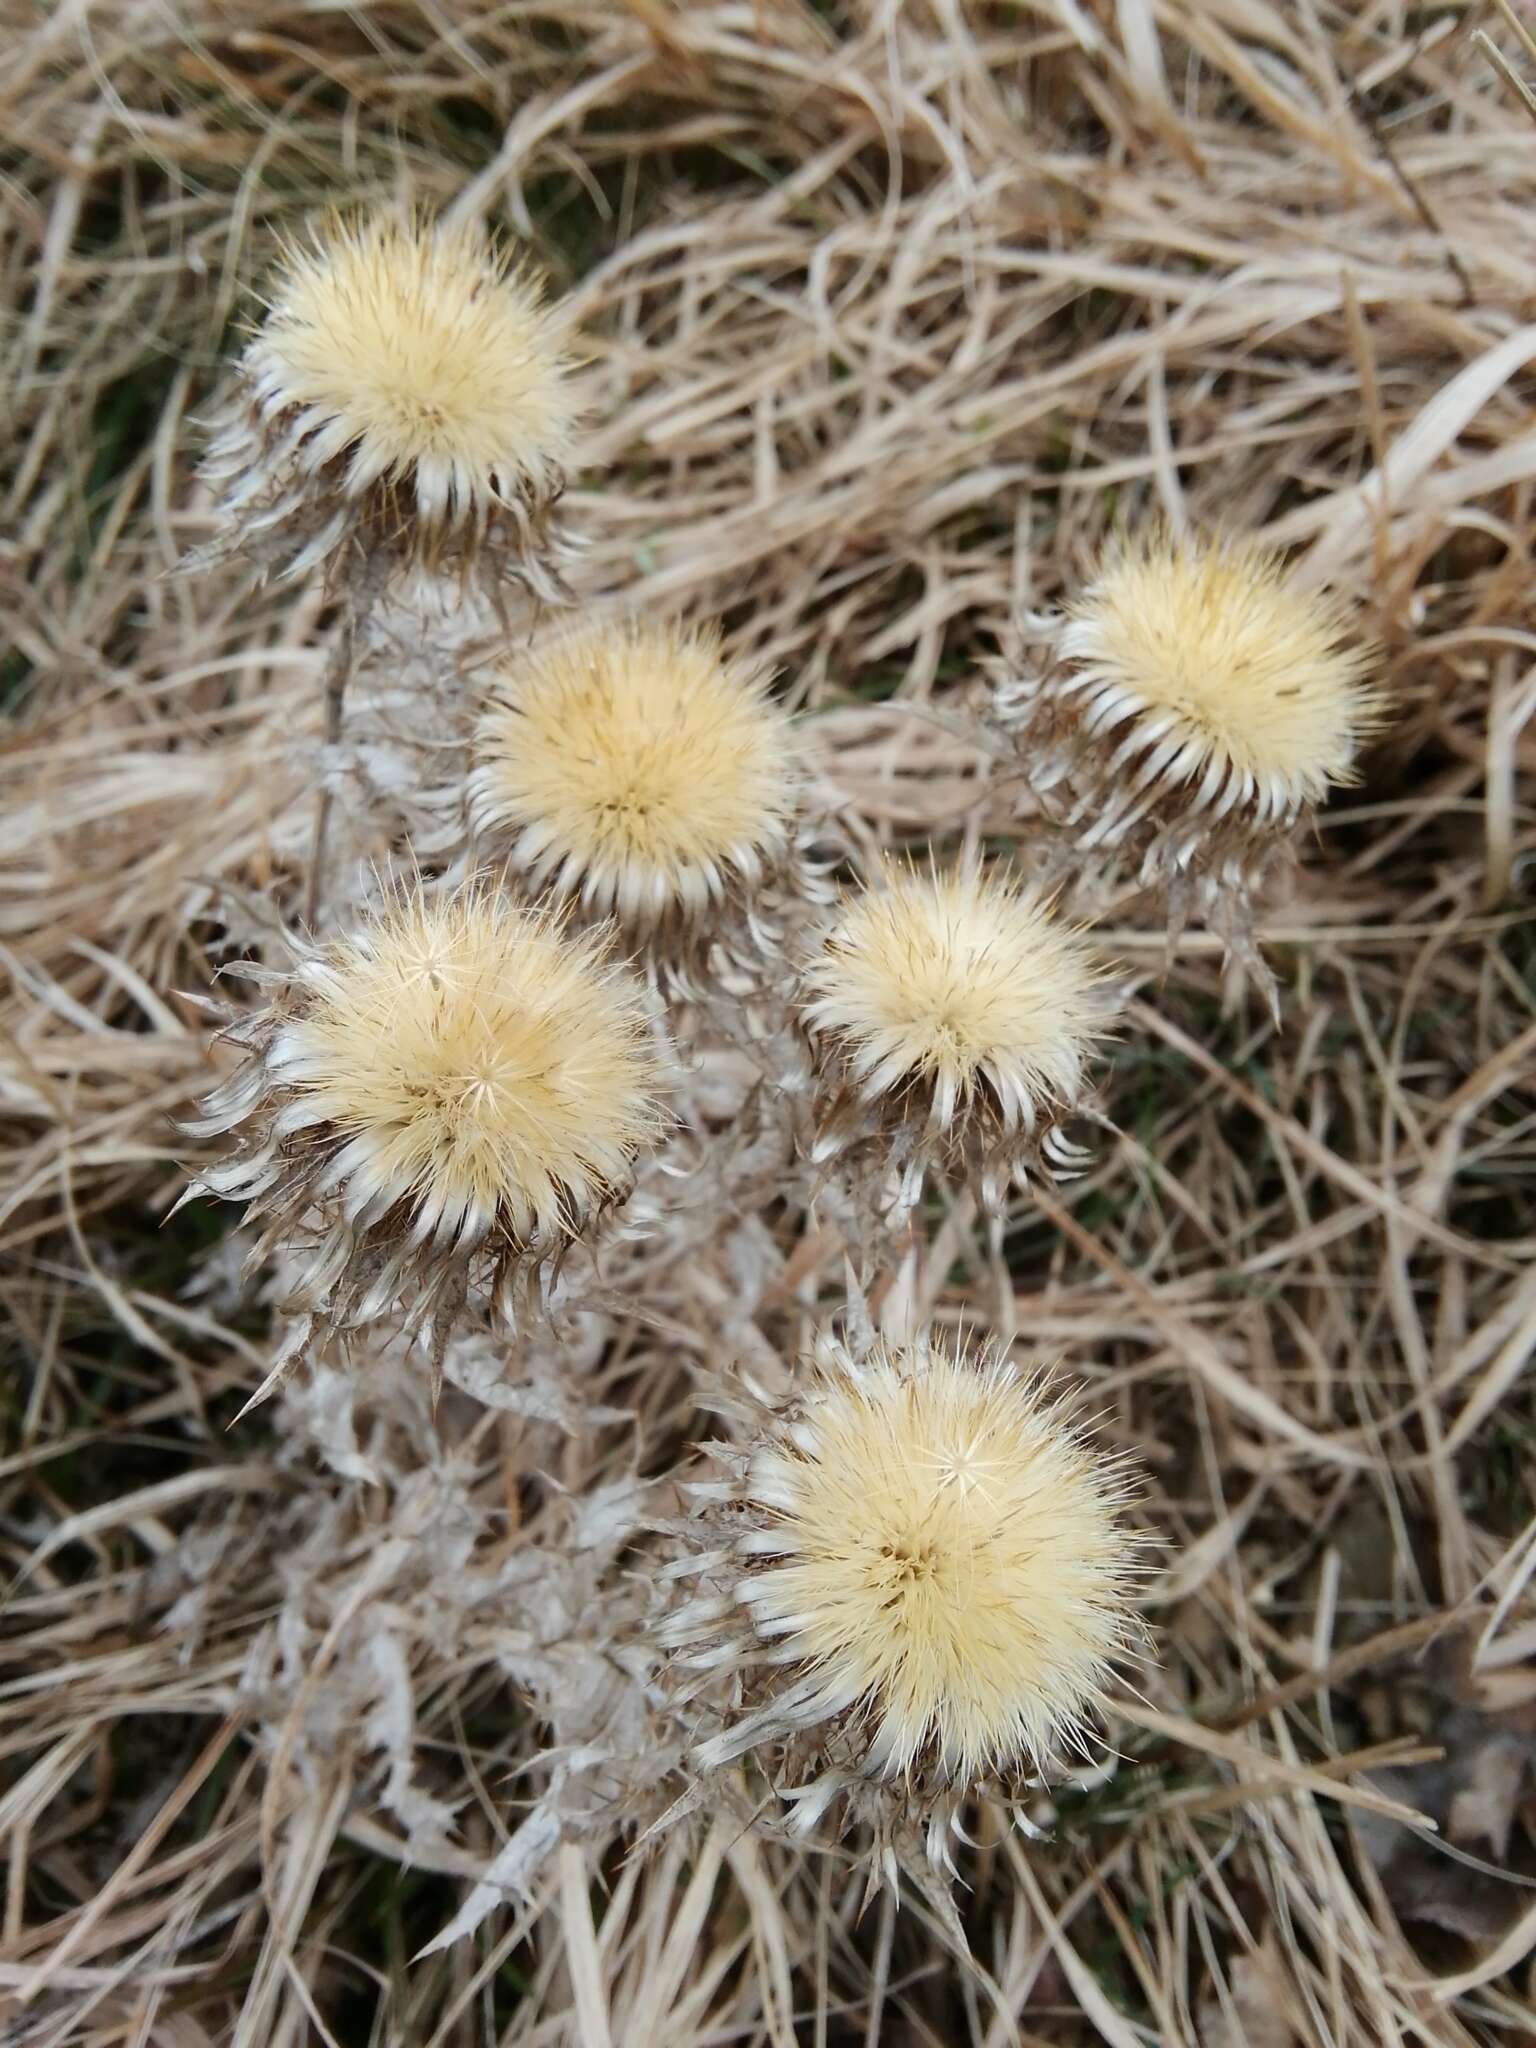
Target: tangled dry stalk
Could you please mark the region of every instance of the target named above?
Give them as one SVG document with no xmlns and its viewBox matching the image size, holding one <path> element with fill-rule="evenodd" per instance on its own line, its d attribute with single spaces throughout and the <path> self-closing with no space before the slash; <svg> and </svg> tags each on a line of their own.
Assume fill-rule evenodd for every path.
<svg viewBox="0 0 1536 2048">
<path fill-rule="evenodd" d="M 526 6 L 11 0 L 4 71 L 4 754 L 4 1414 L 0 2016 L 11 2043 L 867 2043 L 1500 2044 L 1531 2037 L 1536 1508 L 1528 1360 L 1536 1344 L 1533 564 L 1536 155 L 1528 116 L 1474 43 L 1477 9 L 1279 0 L 856 0 L 533 0 Z M 866 850 L 1007 838 L 1011 814 L 958 713 L 1014 613 L 1077 584 L 1115 524 L 1151 517 L 1262 532 L 1356 599 L 1381 642 L 1396 721 L 1264 927 L 1285 1013 L 1220 1018 L 1214 943 L 1190 933 L 1174 955 L 1128 897 L 1101 932 L 1137 985 L 1106 1099 L 1116 1129 L 1086 1180 L 1016 1207 L 997 1258 L 961 1204 L 901 1280 L 914 1308 L 1058 1354 L 1150 1475 L 1152 1664 L 1104 1766 L 1059 1795 L 1038 1845 L 982 1824 L 959 1906 L 974 1970 L 922 1900 L 863 1911 L 858 1875 L 725 1824 L 626 1858 L 573 1826 L 521 1892 L 507 1845 L 571 1760 L 540 1750 L 547 1701 L 601 1722 L 611 1676 L 581 1620 L 667 1449 L 697 1428 L 673 1366 L 794 1350 L 842 1284 L 836 1239 L 807 1235 L 762 1300 L 679 1265 L 579 1388 L 549 1370 L 495 1407 L 317 1372 L 279 1409 L 226 1428 L 267 1367 L 267 1315 L 235 1286 L 239 1246 L 205 1208 L 160 1225 L 182 1183 L 173 1127 L 207 1080 L 197 1014 L 235 913 L 302 872 L 330 621 L 315 587 L 250 600 L 227 578 L 165 579 L 208 531 L 191 464 L 247 283 L 277 235 L 323 203 L 409 192 L 531 237 L 591 337 L 594 420 L 574 501 L 584 598 L 718 615 L 806 709 L 822 792 Z"/>
</svg>

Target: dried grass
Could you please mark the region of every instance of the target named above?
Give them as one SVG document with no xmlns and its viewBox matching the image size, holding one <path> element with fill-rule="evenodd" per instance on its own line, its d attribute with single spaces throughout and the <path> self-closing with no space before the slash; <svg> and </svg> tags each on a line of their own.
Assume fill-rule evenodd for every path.
<svg viewBox="0 0 1536 2048">
<path fill-rule="evenodd" d="M 1019 5 L 543 0 L 511 7 L 10 1 L 4 69 L 5 680 L 15 713 L 4 740 L 3 1297 L 11 1328 L 0 1501 L 5 1576 L 0 2027 L 14 2044 L 703 2043 L 1506 2043 L 1531 2031 L 1533 1892 L 1473 1875 L 1451 1852 L 1528 1873 L 1536 1615 L 1529 1361 L 1536 1339 L 1532 711 L 1536 163 L 1527 114 L 1473 41 L 1474 9 L 1427 15 L 1396 0 L 1029 0 Z M 574 1571 L 546 1634 L 504 1594 L 520 1555 L 563 1540 L 573 1495 L 623 1487 L 693 1428 L 680 1361 L 782 1355 L 842 1285 L 835 1237 L 787 1244 L 787 1284 L 745 1306 L 699 1267 L 656 1276 L 659 1327 L 633 1328 L 584 1389 L 596 1420 L 446 1402 L 436 1427 L 407 1393 L 317 1381 L 275 1420 L 224 1427 L 265 1371 L 266 1326 L 204 1211 L 157 1228 L 180 1184 L 173 1131 L 207 1073 L 192 1009 L 228 938 L 220 891 L 291 888 L 302 863 L 328 619 L 315 592 L 253 597 L 222 577 L 164 580 L 208 529 L 189 471 L 223 345 L 272 238 L 317 204 L 408 188 L 533 236 L 592 335 L 594 420 L 575 509 L 587 593 L 725 613 L 736 645 L 784 665 L 828 796 L 868 850 L 1013 831 L 959 713 L 1011 610 L 1072 588 L 1117 520 L 1157 515 L 1264 532 L 1365 607 L 1400 714 L 1267 923 L 1287 1018 L 1219 1020 L 1214 943 L 1188 935 L 1160 983 L 1162 937 L 1129 900 L 1108 904 L 1103 935 L 1140 989 L 1107 1094 L 1118 1132 L 1089 1179 L 1017 1213 L 995 1261 L 962 1205 L 897 1277 L 895 1305 L 1057 1350 L 1152 1474 L 1154 1666 L 1101 1774 L 1063 1795 L 1050 1841 L 1025 1844 L 982 1818 L 960 1911 L 980 1971 L 964 1972 L 924 1902 L 862 1913 L 857 1875 L 727 1827 L 626 1859 L 574 1834 L 526 1899 L 479 1884 L 540 1788 L 540 1688 L 597 1686 Z M 472 1905 L 475 1937 L 431 1946 Z"/>
</svg>

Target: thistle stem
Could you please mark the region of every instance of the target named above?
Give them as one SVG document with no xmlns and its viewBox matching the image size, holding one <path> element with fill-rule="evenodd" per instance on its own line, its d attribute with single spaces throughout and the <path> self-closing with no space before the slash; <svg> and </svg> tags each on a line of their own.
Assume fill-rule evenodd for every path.
<svg viewBox="0 0 1536 2048">
<path fill-rule="evenodd" d="M 354 596 L 345 597 L 340 628 L 327 666 L 325 678 L 325 710 L 322 743 L 322 781 L 317 794 L 305 904 L 305 921 L 312 932 L 316 930 L 322 897 L 330 815 L 333 805 L 332 764 L 328 759 L 340 742 L 346 690 L 354 664 L 360 608 Z"/>
</svg>

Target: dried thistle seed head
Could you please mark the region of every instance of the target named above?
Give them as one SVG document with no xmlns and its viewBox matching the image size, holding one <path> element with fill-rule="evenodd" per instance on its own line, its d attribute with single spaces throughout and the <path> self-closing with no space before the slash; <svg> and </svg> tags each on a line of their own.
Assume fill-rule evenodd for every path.
<svg viewBox="0 0 1536 2048">
<path fill-rule="evenodd" d="M 1291 820 L 1350 778 L 1361 738 L 1375 723 L 1380 700 L 1365 678 L 1365 656 L 1346 640 L 1346 616 L 1337 599 L 1301 592 L 1288 583 L 1278 561 L 1254 548 L 1207 541 L 1182 543 L 1160 535 L 1111 558 L 1087 593 L 1070 608 L 1060 653 L 1077 671 L 1075 689 L 1096 736 L 1120 749 L 1130 727 L 1159 758 L 1158 776 L 1199 805 L 1239 807 L 1258 824 Z"/>
<path fill-rule="evenodd" d="M 425 1330 L 473 1284 L 485 1284 L 509 1308 L 515 1287 L 580 1236 L 628 1189 L 637 1153 L 661 1130 L 660 1067 L 642 989 L 607 958 L 601 933 L 572 935 L 549 913 L 520 909 L 477 885 L 435 901 L 419 894 L 396 900 L 365 925 L 303 957 L 270 1006 L 231 1034 L 249 1046 L 246 1061 L 210 1099 L 197 1133 L 235 1132 L 241 1145 L 234 1159 L 202 1176 L 210 1191 L 245 1200 L 265 1231 L 263 1250 L 281 1242 L 293 1249 L 294 1307 L 329 1328 L 350 1329 L 404 1300 L 411 1327 Z"/>
<path fill-rule="evenodd" d="M 597 623 L 560 633 L 504 662 L 479 723 L 471 783 L 471 815 L 476 829 L 537 886 L 576 902 L 584 912 L 613 916 L 649 955 L 685 952 L 764 911 L 769 886 L 782 881 L 791 856 L 799 784 L 792 726 L 770 693 L 768 673 L 760 665 L 725 655 L 717 631 L 662 622 Z"/>
<path fill-rule="evenodd" d="M 489 243 L 480 230 L 392 216 L 355 223 L 335 220 L 287 249 L 268 294 L 266 316 L 243 355 L 235 403 L 203 465 L 229 529 L 227 551 L 248 547 L 297 575 L 327 559 L 353 534 L 370 553 L 382 547 L 416 559 L 473 558 L 484 545 L 542 590 L 546 517 L 562 490 L 577 411 L 565 325 L 546 307 L 539 283 Z"/>
<path fill-rule="evenodd" d="M 1085 1102 L 1089 1052 L 1106 1014 L 1099 970 L 1077 932 L 1056 919 L 1046 902 L 1010 879 L 966 865 L 947 872 L 892 865 L 842 905 L 816 947 L 803 976 L 802 1017 L 817 1050 L 821 1096 L 816 1154 L 823 1159 L 856 1147 L 872 1161 L 883 1156 L 902 1171 L 904 1186 L 898 1206 L 909 1205 L 930 1163 L 980 1181 L 989 1204 L 1000 1199 L 1001 1184 L 1043 1155 L 1061 1169 L 1081 1156 L 1056 1127 Z"/>
<path fill-rule="evenodd" d="M 715 1768 L 756 1749 L 769 1776 L 808 1771 L 805 1812 L 819 1812 L 814 1779 L 893 1778 L 920 1801 L 994 1782 L 1008 1788 L 1075 1743 L 1102 1699 L 1112 1665 L 1133 1642 L 1129 1600 L 1137 1543 L 1122 1519 L 1128 1476 L 1118 1459 L 1097 1454 L 1042 1395 L 1038 1381 L 997 1355 L 926 1342 L 856 1360 L 841 1344 L 824 1344 L 810 1383 L 745 1452 L 720 1451 L 732 1477 L 700 1489 L 703 1504 L 689 1528 L 711 1584 L 664 1625 L 664 1637 L 687 1667 L 735 1677 L 722 1728 L 699 1745 L 699 1764 Z"/>
<path fill-rule="evenodd" d="M 1217 925 L 1240 937 L 1250 894 L 1300 818 L 1334 787 L 1352 780 L 1359 745 L 1381 723 L 1382 696 L 1367 678 L 1368 656 L 1349 639 L 1347 614 L 1338 599 L 1296 589 L 1276 558 L 1253 546 L 1213 539 L 1182 540 L 1160 531 L 1112 552 L 1089 590 L 1070 607 L 1058 641 L 1059 661 L 1043 674 L 1006 681 L 996 696 L 996 715 L 1017 746 L 1023 771 L 1035 790 L 1062 789 L 1062 863 L 1109 849 L 1138 863 L 1142 885 L 1172 885 L 1180 918 L 1187 898 Z"/>
</svg>

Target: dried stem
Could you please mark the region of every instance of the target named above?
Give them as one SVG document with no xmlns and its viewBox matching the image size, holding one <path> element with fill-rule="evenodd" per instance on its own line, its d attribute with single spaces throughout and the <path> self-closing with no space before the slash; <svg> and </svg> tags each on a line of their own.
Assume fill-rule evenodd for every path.
<svg viewBox="0 0 1536 2048">
<path fill-rule="evenodd" d="M 317 931 L 326 875 L 328 829 L 334 801 L 333 777 L 339 772 L 338 752 L 343 732 L 345 695 L 355 667 L 359 633 L 365 611 L 357 593 L 350 590 L 343 594 L 336 635 L 325 671 L 320 785 L 316 798 L 303 917 L 310 932 Z"/>
</svg>

